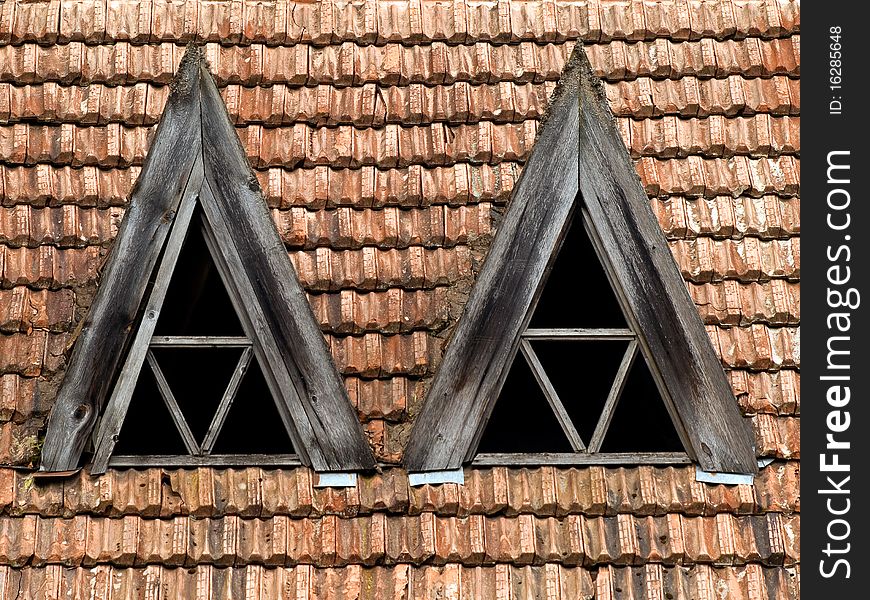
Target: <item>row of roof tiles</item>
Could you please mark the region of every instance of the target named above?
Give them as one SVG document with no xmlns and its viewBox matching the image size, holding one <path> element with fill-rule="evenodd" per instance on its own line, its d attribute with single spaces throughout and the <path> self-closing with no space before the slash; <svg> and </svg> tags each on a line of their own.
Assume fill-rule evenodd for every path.
<svg viewBox="0 0 870 600">
<path fill-rule="evenodd" d="M 262 469 L 258 468 L 171 470 L 152 468 L 140 470 L 113 470 L 97 478 L 81 472 L 65 480 L 44 480 L 34 484 L 27 473 L 0 468 L 0 511 L 10 515 L 35 514 L 68 518 L 77 515 L 164 517 L 190 515 L 209 518 L 230 515 L 265 518 L 275 514 L 296 517 L 331 515 L 346 517 L 377 512 L 412 515 L 428 512 L 441 516 L 494 515 L 516 516 L 521 514 L 562 517 L 573 514 L 592 516 L 631 514 L 639 516 L 740 514 L 752 514 L 767 511 L 790 513 L 800 510 L 800 497 L 792 492 L 799 487 L 800 466 L 797 462 L 776 462 L 761 469 L 753 485 L 725 485 L 696 482 L 694 466 L 608 468 L 597 466 L 582 468 L 465 468 L 465 484 L 409 486 L 406 472 L 392 467 L 374 475 L 360 475 L 356 486 L 348 488 L 313 488 L 313 473 L 307 469 Z"/>
<path fill-rule="evenodd" d="M 418 330 L 439 330 L 447 324 L 450 307 L 450 292 L 446 286 L 426 290 L 405 290 L 401 288 L 390 288 L 382 292 L 359 293 L 353 290 L 343 290 L 337 293 L 311 294 L 309 298 L 316 319 L 324 332 L 358 335 L 368 332 L 397 333 Z M 763 283 L 741 283 L 728 279 L 720 284 L 691 284 L 688 290 L 707 325 L 744 326 L 755 324 L 778 326 L 800 324 L 800 284 L 774 279 Z M 23 285 L 0 291 L 0 333 L 28 332 L 35 328 L 56 332 L 69 331 L 74 325 L 75 300 L 72 289 L 66 288 L 55 291 L 33 290 Z"/>
<path fill-rule="evenodd" d="M 417 567 L 402 564 L 389 567 L 364 567 L 357 565 L 335 568 L 316 568 L 310 565 L 271 568 L 258 565 L 234 568 L 203 565 L 191 568 L 164 567 L 159 565 L 136 568 L 119 568 L 100 564 L 92 568 L 66 568 L 61 565 L 49 565 L 39 568 L 22 568 L 0 567 L 0 594 L 10 598 L 22 591 L 38 590 L 49 598 L 86 597 L 102 600 L 120 600 L 143 595 L 147 598 L 183 598 L 193 600 L 274 600 L 376 600 L 411 597 L 421 600 L 525 600 L 545 589 L 549 600 L 592 600 L 594 587 L 590 571 L 579 567 L 565 567 L 555 564 L 532 566 L 495 565 L 488 567 L 467 567 L 457 564 Z M 708 569 L 716 580 L 727 575 L 718 573 L 727 569 L 695 567 Z M 715 600 L 712 595 L 692 597 L 698 600 Z M 750 600 L 748 596 L 735 596 L 735 600 Z M 792 600 L 784 597 L 777 596 L 775 600 Z M 681 596 L 675 600 L 689 600 Z"/>
<path fill-rule="evenodd" d="M 416 209 L 385 208 L 381 210 L 357 210 L 347 207 L 326 211 L 310 211 L 298 206 L 286 211 L 274 210 L 272 214 L 279 233 L 287 246 L 292 249 L 310 249 L 327 245 L 335 249 L 359 249 L 366 245 L 384 248 L 404 248 L 416 245 L 450 247 L 491 237 L 494 214 L 490 202 L 453 207 L 439 205 Z M 59 207 L 40 208 L 24 205 L 0 209 L 0 244 L 16 247 L 34 247 L 49 245 L 61 248 L 110 245 L 116 235 L 124 212 L 122 208 L 89 209 L 70 204 Z"/>
<path fill-rule="evenodd" d="M 472 84 L 464 82 L 429 87 L 417 83 L 404 86 L 381 86 L 374 83 L 341 88 L 326 84 L 308 87 L 290 87 L 283 84 L 250 87 L 233 84 L 220 88 L 232 122 L 243 125 L 258 124 L 274 126 L 304 123 L 314 126 L 352 125 L 356 127 L 382 126 L 389 123 L 407 125 L 437 122 L 464 124 L 485 120 L 500 123 L 540 118 L 556 83 L 516 83 L 507 81 L 494 84 Z M 604 84 L 610 104 L 616 116 L 636 119 L 669 116 L 693 118 L 765 115 L 799 116 L 799 80 L 776 76 L 767 79 L 732 76 L 724 79 L 699 79 L 688 77 L 675 81 L 640 78 L 634 81 Z M 158 123 L 170 87 L 145 83 L 111 86 L 101 84 L 63 85 L 52 82 L 19 86 L 0 81 L 0 123 L 26 122 L 83 125 L 121 123 L 129 126 L 152 125 Z"/>
<path fill-rule="evenodd" d="M 648 197 L 667 197 L 677 195 L 689 197 L 743 196 L 758 197 L 769 195 L 792 197 L 799 195 L 800 183 L 800 159 L 794 156 L 754 159 L 742 156 L 735 156 L 728 159 L 706 159 L 700 156 L 690 156 L 684 159 L 660 159 L 645 157 L 635 162 Z"/>
<path fill-rule="evenodd" d="M 409 207 L 443 204 L 457 205 L 485 201 L 504 204 L 508 199 L 521 169 L 520 163 L 472 164 L 462 162 L 448 167 L 426 168 L 419 164 L 402 169 L 378 169 L 371 165 L 356 169 L 333 169 L 324 165 L 309 169 L 288 170 L 277 167 L 255 171 L 266 200 L 271 207 L 305 206 L 314 209 L 350 206 L 361 208 L 393 205 Z M 666 200 L 672 197 L 724 199 L 730 197 L 741 203 L 770 196 L 796 198 L 800 187 L 799 160 L 793 156 L 755 159 L 739 156 L 728 159 L 704 159 L 698 155 L 683 159 L 660 160 L 648 157 L 637 160 L 637 168 L 648 195 Z M 86 166 L 81 168 L 57 167 L 46 164 L 25 167 L 0 164 L 0 197 L 3 205 L 30 204 L 37 206 L 72 204 L 103 207 L 125 205 L 141 167 L 107 170 Z M 789 220 L 777 228 L 797 232 L 796 204 L 782 204 L 779 213 Z M 731 231 L 740 226 L 740 217 L 761 213 L 757 207 L 750 211 L 737 207 L 722 213 L 725 218 L 734 213 L 733 224 L 726 220 L 725 227 Z M 675 231 L 681 232 L 692 220 L 679 214 L 673 218 Z M 704 207 L 696 203 L 700 214 Z"/>
<path fill-rule="evenodd" d="M 360 46 L 350 41 L 339 45 L 319 48 L 307 45 L 285 47 L 205 45 L 205 54 L 218 85 L 286 84 L 292 86 L 334 85 L 342 87 L 373 83 L 391 87 L 417 83 L 431 86 L 465 82 L 480 84 L 505 82 L 538 83 L 557 81 L 575 43 L 541 45 L 529 42 L 507 45 L 478 44 L 451 46 L 439 42 L 423 46 L 408 46 L 396 43 L 379 46 Z M 697 42 L 673 42 L 662 39 L 651 42 L 628 43 L 616 41 L 609 44 L 586 46 L 594 74 L 610 82 L 650 77 L 656 79 L 752 77 L 783 75 L 796 79 L 800 74 L 800 35 L 768 41 L 748 40 L 717 42 L 707 38 Z M 186 47 L 167 44 L 136 46 L 121 42 L 111 45 L 89 46 L 77 43 L 60 46 L 25 45 L 0 47 L 0 79 L 20 85 L 49 82 L 72 84 L 96 83 L 119 85 L 147 82 L 163 84 L 171 82 Z"/>
<path fill-rule="evenodd" d="M 748 116 L 761 113 L 797 116 L 800 112 L 800 89 L 799 80 L 781 76 L 748 79 L 735 75 L 722 79 L 699 79 L 692 77 L 658 80 L 642 77 L 629 81 L 604 84 L 611 110 L 619 117 L 645 118 L 672 115 L 688 118 L 722 115 L 729 117 L 739 115 Z"/>
<path fill-rule="evenodd" d="M 726 280 L 720 284 L 689 284 L 689 291 L 705 323 L 710 325 L 745 326 L 755 323 L 769 325 L 797 325 L 800 321 L 800 283 L 793 283 L 780 279 L 773 279 L 768 282 L 752 283 L 742 283 L 732 280 Z"/>
<path fill-rule="evenodd" d="M 486 121 L 465 125 L 434 124 L 404 127 L 397 125 L 360 129 L 350 126 L 316 128 L 302 123 L 287 128 L 264 128 L 254 125 L 238 129 L 250 161 L 256 167 L 309 168 L 320 165 L 338 168 L 358 169 L 363 166 L 372 166 L 380 169 L 424 165 L 428 167 L 449 166 L 465 162 L 473 164 L 525 161 L 531 151 L 537 132 L 537 121 L 529 119 L 520 123 L 496 124 Z M 663 159 L 678 157 L 771 157 L 775 160 L 799 153 L 799 117 L 758 117 L 726 119 L 716 116 L 701 120 L 682 120 L 675 117 L 641 121 L 625 119 L 617 123 L 634 158 L 648 156 Z M 42 163 L 55 165 L 117 167 L 139 166 L 145 161 L 153 130 L 145 127 L 127 128 L 115 123 L 104 126 L 78 127 L 72 124 L 54 125 L 19 124 L 0 127 L 0 160 L 10 165 L 33 165 Z"/>
<path fill-rule="evenodd" d="M 399 287 L 409 290 L 426 289 L 468 280 L 479 265 L 480 257 L 468 245 L 458 245 L 452 248 L 413 246 L 405 248 L 384 250 L 369 246 L 356 250 L 335 250 L 327 247 L 291 252 L 290 257 L 302 285 L 308 292 L 324 292 L 351 289 L 363 292 Z M 704 237 L 670 242 L 671 250 L 685 279 L 693 283 L 703 283 L 733 280 L 745 283 L 775 279 L 799 280 L 800 275 L 800 250 L 798 237 L 781 240 L 761 241 L 753 236 L 737 240 L 715 240 Z M 9 288 L 20 285 L 50 289 L 95 283 L 106 250 L 97 246 L 63 249 L 45 245 L 34 248 L 0 246 L 0 288 Z"/>
<path fill-rule="evenodd" d="M 442 204 L 419 208 L 385 207 L 381 209 L 357 209 L 345 206 L 330 210 L 307 210 L 303 207 L 271 211 L 277 229 L 287 247 L 294 250 L 327 247 L 337 250 L 360 249 L 367 246 L 384 249 L 426 246 L 452 247 L 490 239 L 499 211 L 487 202 L 450 207 Z M 768 196 L 760 198 L 719 196 L 711 199 L 688 199 L 675 196 L 666 200 L 653 199 L 652 207 L 668 239 L 697 243 L 701 239 L 731 238 L 732 242 L 748 244 L 747 238 L 755 238 L 764 243 L 774 240 L 784 241 L 799 235 L 799 200 Z M 46 207 L 19 204 L 0 208 L 0 243 L 14 248 L 23 247 L 54 246 L 58 248 L 82 248 L 88 246 L 109 246 L 116 236 L 124 211 L 120 206 L 107 209 L 86 208 L 74 204 Z"/>
<path fill-rule="evenodd" d="M 238 128 L 250 161 L 257 168 L 281 166 L 290 168 L 324 166 L 356 169 L 367 164 L 382 169 L 421 164 L 429 167 L 448 166 L 463 162 L 492 164 L 507 161 L 525 161 L 531 151 L 537 132 L 537 121 L 529 119 L 519 123 L 498 124 L 488 121 L 458 125 L 439 123 L 407 127 L 391 124 L 378 128 L 357 128 L 352 126 L 314 127 L 301 122 L 289 127 L 269 128 L 253 125 Z M 684 120 L 674 117 L 640 120 L 620 118 L 617 125 L 632 157 L 650 156 L 662 159 L 693 156 L 716 157 L 750 156 L 754 158 L 800 154 L 799 117 L 776 117 L 757 115 L 749 118 L 713 116 L 705 119 Z M 74 166 L 126 167 L 144 162 L 153 132 L 149 127 L 125 127 L 115 122 L 104 126 L 42 125 L 20 123 L 0 127 L 0 162 L 30 165 L 42 163 Z"/>
<path fill-rule="evenodd" d="M 736 516 L 724 513 L 711 517 L 688 517 L 675 514 L 659 517 L 620 515 L 613 517 L 588 517 L 572 515 L 562 518 L 521 515 L 515 518 L 475 516 L 439 517 L 428 511 L 418 516 L 388 516 L 383 513 L 347 518 L 330 515 L 319 518 L 295 519 L 278 515 L 268 519 L 175 517 L 171 519 L 146 519 L 134 515 L 114 520 L 83 515 L 68 519 L 35 516 L 0 517 L 0 563 L 13 566 L 57 564 L 68 566 L 91 566 L 95 564 L 190 566 L 207 563 L 221 566 L 314 564 L 319 566 L 368 565 L 407 563 L 418 565 L 458 562 L 468 566 L 504 563 L 519 565 L 551 563 L 592 566 L 607 564 L 629 565 L 650 563 L 723 565 L 757 563 L 768 565 L 795 564 L 799 559 L 800 519 L 771 512 L 763 516 Z"/>
<path fill-rule="evenodd" d="M 665 37 L 677 40 L 757 36 L 776 37 L 800 31 L 799 3 L 766 0 L 728 0 L 714 4 L 695 0 L 668 2 L 631 1 L 619 2 L 554 2 L 550 0 L 505 0 L 488 2 L 465 0 L 449 3 L 426 0 L 366 0 L 350 3 L 331 0 L 324 2 L 258 2 L 251 0 L 179 3 L 166 0 L 102 0 L 62 1 L 54 0 L 45 2 L 8 2 L 0 13 L 0 43 L 19 43 L 31 41 L 48 44 L 78 41 L 98 43 L 126 40 L 134 43 L 212 41 L 230 44 L 245 43 L 290 44 L 302 42 L 329 44 L 351 39 L 367 44 L 401 41 L 405 43 L 424 43 L 441 40 L 459 44 L 482 39 L 502 44 L 521 40 L 556 41 L 581 37 L 586 41 L 637 40 Z"/>
<path fill-rule="evenodd" d="M 760 197 L 742 196 L 718 196 L 710 198 L 690 198 L 679 196 L 651 199 L 651 206 L 665 235 L 670 239 L 680 239 L 702 237 L 725 238 L 740 238 L 746 236 L 768 239 L 791 237 L 800 234 L 800 198 L 784 198 L 770 195 Z"/>
<path fill-rule="evenodd" d="M 388 567 L 365 567 L 356 565 L 334 568 L 318 568 L 308 565 L 272 568 L 255 565 L 234 568 L 203 565 L 191 568 L 152 566 L 132 568 L 98 565 L 92 568 L 66 568 L 61 565 L 48 565 L 42 568 L 24 568 L 0 567 L 0 593 L 10 596 L 20 590 L 43 590 L 48 597 L 58 598 L 91 595 L 102 600 L 122 600 L 144 592 L 148 598 L 162 591 L 165 598 L 188 598 L 192 600 L 266 599 L 301 600 L 376 600 L 410 597 L 421 600 L 526 600 L 545 591 L 547 600 L 633 600 L 638 598 L 680 600 L 719 600 L 723 594 L 730 600 L 799 600 L 799 566 L 772 568 L 751 564 L 741 567 L 713 567 L 701 564 L 685 567 L 656 564 L 634 567 L 604 566 L 590 570 L 553 564 L 534 566 L 495 565 L 490 567 L 468 567 L 453 563 L 442 566 L 411 567 L 405 564 Z"/>
<path fill-rule="evenodd" d="M 741 568 L 713 568 L 703 565 L 689 567 L 666 567 L 656 564 L 651 564 L 641 567 L 603 567 L 598 571 L 595 581 L 595 600 L 634 600 L 638 599 L 711 600 L 724 597 L 730 600 L 796 600 L 800 599 L 799 564 L 794 568 L 767 569 L 754 564 Z"/>
<path fill-rule="evenodd" d="M 800 277 L 800 237 L 795 237 L 767 241 L 748 236 L 737 240 L 728 239 L 718 240 L 706 237 L 701 237 L 685 240 L 675 240 L 670 242 L 672 252 L 685 279 L 694 283 L 700 283 L 732 279 L 743 282 L 766 281 L 775 278 L 784 278 L 797 281 Z"/>
<path fill-rule="evenodd" d="M 271 170 L 264 173 L 267 202 L 284 206 L 272 215 L 287 244 L 299 249 L 327 245 L 346 249 L 369 245 L 388 247 L 440 244 L 452 245 L 491 235 L 493 212 L 489 199 L 503 205 L 503 188 L 512 189 L 513 182 L 507 178 L 515 173 L 510 164 L 497 168 L 462 165 L 428 170 L 380 171 L 373 169 L 341 172 L 347 185 L 329 201 L 330 178 L 335 185 L 337 174 L 327 168 L 314 169 L 314 190 L 320 190 L 319 196 L 309 200 L 306 211 L 302 206 L 287 207 L 285 200 L 302 200 L 296 196 L 285 199 L 280 191 L 293 188 L 306 172 Z M 108 244 L 114 237 L 124 210 L 117 205 L 127 202 L 122 194 L 133 174 L 128 171 L 40 167 L 3 169 L 9 190 L 21 183 L 33 194 L 27 203 L 11 203 L 0 209 L 0 243 L 15 247 L 43 245 L 78 247 Z M 793 237 L 800 234 L 800 199 L 768 195 L 755 198 L 750 196 L 699 198 L 676 196 L 651 199 L 651 207 L 668 239 L 757 237 L 764 240 Z M 375 201 L 373 188 L 386 189 L 388 181 L 414 180 L 413 172 L 421 178 L 417 183 L 427 191 L 439 185 L 458 182 L 464 180 L 465 194 L 455 188 L 449 196 L 434 197 L 420 210 L 390 206 Z M 107 210 L 90 208 L 96 199 L 115 205 Z M 88 187 L 99 190 L 111 187 L 116 191 L 104 195 L 86 192 Z M 90 201 L 75 203 L 75 191 L 83 191 Z M 419 201 L 421 193 L 404 199 Z M 12 195 L 6 200 L 19 201 L 23 197 Z M 26 186 L 38 178 L 40 186 Z M 374 212 L 362 209 L 375 204 Z M 40 196 L 52 207 L 47 209 Z M 325 199 L 321 187 L 327 187 Z M 477 190 L 470 195 L 469 186 Z"/>
</svg>

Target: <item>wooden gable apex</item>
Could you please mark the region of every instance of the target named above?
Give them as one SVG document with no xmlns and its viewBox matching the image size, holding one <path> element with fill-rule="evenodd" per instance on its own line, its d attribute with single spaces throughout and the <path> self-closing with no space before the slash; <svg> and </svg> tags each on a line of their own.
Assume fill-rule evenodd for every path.
<svg viewBox="0 0 870 600">
<path fill-rule="evenodd" d="M 513 193 L 505 216 L 437 372 L 405 450 L 404 463 L 410 471 L 454 470 L 472 459 L 540 295 L 554 256 L 558 253 L 574 210 L 580 211 L 599 254 L 606 258 L 611 274 L 621 290 L 623 308 L 637 335 L 642 353 L 656 374 L 657 384 L 688 455 L 708 471 L 743 473 L 757 472 L 753 434 L 749 423 L 742 417 L 723 370 L 688 292 L 616 126 L 600 81 L 595 76 L 579 43 L 564 71 L 539 130 L 538 139 Z"/>
<path fill-rule="evenodd" d="M 375 461 L 307 299 L 284 247 L 200 48 L 192 46 L 186 52 L 172 86 L 172 90 L 91 307 L 81 327 L 51 414 L 40 469 L 53 472 L 76 468 L 101 413 L 93 471 L 104 471 L 129 403 L 130 392 L 116 402 L 119 388 L 133 385 L 143 362 L 175 262 L 196 204 L 200 205 L 211 236 L 210 250 L 234 304 L 300 459 L 317 471 L 345 471 L 374 468 Z M 145 338 L 146 344 L 137 344 L 135 338 Z"/>
</svg>

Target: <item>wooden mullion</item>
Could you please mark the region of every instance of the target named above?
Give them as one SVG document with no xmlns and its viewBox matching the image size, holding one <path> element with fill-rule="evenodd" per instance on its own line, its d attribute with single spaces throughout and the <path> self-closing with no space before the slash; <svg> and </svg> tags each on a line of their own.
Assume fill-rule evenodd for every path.
<svg viewBox="0 0 870 600">
<path fill-rule="evenodd" d="M 203 180 L 203 165 L 201 157 L 195 162 L 172 226 L 142 318 L 102 417 L 100 426 L 96 433 L 95 450 L 92 473 L 97 474 L 104 473 L 122 427 L 148 348 L 159 318 L 161 309 L 197 203 L 196 198 Z"/>
<path fill-rule="evenodd" d="M 295 390 L 287 372 L 279 367 L 283 364 L 279 351 L 268 334 L 269 329 L 258 303 L 251 293 L 246 274 L 241 263 L 241 259 L 234 250 L 230 234 L 215 206 L 216 202 L 208 182 L 204 180 L 202 193 L 205 200 L 203 206 L 205 217 L 202 227 L 203 236 L 233 305 L 239 317 L 245 332 L 253 340 L 259 340 L 253 347 L 256 358 L 261 367 L 263 375 L 289 437 L 302 458 L 307 464 L 311 458 L 307 452 L 308 445 L 304 444 L 298 427 L 305 424 L 297 424 L 289 412 L 286 402 L 276 400 L 284 396 L 282 389 Z M 256 331 L 262 332 L 258 338 L 253 335 Z M 307 435 L 312 436 L 313 432 L 307 431 Z"/>
<path fill-rule="evenodd" d="M 210 425 L 203 442 L 202 447 L 202 454 L 206 455 L 210 454 L 227 417 L 230 408 L 236 396 L 237 392 L 250 364 L 253 352 L 252 347 L 246 347 L 242 354 L 230 381 L 223 395 L 215 415 Z"/>
<path fill-rule="evenodd" d="M 245 336 L 154 336 L 151 340 L 150 347 L 175 348 L 215 348 L 219 347 L 240 348 L 244 348 L 252 346 L 252 340 Z"/>
<path fill-rule="evenodd" d="M 640 452 L 638 453 L 480 453 L 476 455 L 471 464 L 475 466 L 503 466 L 512 467 L 556 465 L 565 466 L 606 465 L 670 465 L 691 463 L 692 459 L 684 452 Z"/>
<path fill-rule="evenodd" d="M 521 343 L 520 349 L 533 373 L 538 384 L 542 390 L 560 425 L 575 452 L 586 452 L 586 447 L 570 418 L 554 387 L 548 377 L 540 361 L 528 341 L 524 339 Z"/>
<path fill-rule="evenodd" d="M 299 456 L 295 454 L 229 454 L 225 455 L 116 455 L 111 457 L 109 466 L 121 468 L 152 467 L 156 466 L 174 468 L 197 467 L 246 467 L 251 466 L 274 467 L 295 467 L 303 464 Z"/>
<path fill-rule="evenodd" d="M 153 351 L 149 350 L 147 354 L 147 359 L 155 377 L 158 389 L 182 438 L 186 448 L 191 455 L 196 455 L 200 454 L 200 449 L 198 444 L 195 439 L 173 394 L 166 378 L 158 364 Z"/>
<path fill-rule="evenodd" d="M 523 339 L 531 339 L 543 341 L 562 340 L 594 341 L 621 340 L 634 339 L 636 336 L 633 330 L 624 328 L 607 328 L 591 329 L 569 328 L 553 328 L 545 329 L 529 328 L 524 331 L 522 335 Z"/>
<path fill-rule="evenodd" d="M 605 435 L 612 419 L 615 408 L 620 398 L 632 366 L 638 351 L 638 342 L 634 340 L 629 343 L 627 350 L 624 355 L 605 403 L 600 417 L 589 444 L 589 452 L 594 453 L 599 451 Z"/>
</svg>

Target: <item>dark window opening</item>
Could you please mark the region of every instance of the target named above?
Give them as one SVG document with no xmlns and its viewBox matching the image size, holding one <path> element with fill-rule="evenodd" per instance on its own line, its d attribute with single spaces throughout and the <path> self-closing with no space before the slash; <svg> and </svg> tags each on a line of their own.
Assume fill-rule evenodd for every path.
<svg viewBox="0 0 870 600">
<path fill-rule="evenodd" d="M 496 403 L 477 450 L 486 453 L 500 453 L 523 452 L 533 453 L 546 452 L 572 452 L 571 447 L 544 395 L 537 383 L 523 356 L 518 353 L 505 383 L 501 395 Z"/>
<path fill-rule="evenodd" d="M 621 328 L 627 326 L 625 318 L 602 265 L 582 222 L 582 214 L 577 209 L 573 218 L 551 270 L 544 283 L 544 287 L 529 326 L 531 328 Z"/>
<path fill-rule="evenodd" d="M 235 370 L 242 353 L 241 348 L 153 348 L 153 352 L 196 442 L 202 444 L 209 427 Z M 159 395 L 153 398 L 154 402 L 164 403 Z M 150 370 L 150 366 L 146 363 L 142 370 Z"/>
<path fill-rule="evenodd" d="M 155 378 L 147 362 L 142 369 L 113 452 L 119 455 L 185 455 L 187 451 L 168 409 L 162 400 L 156 384 Z"/>
<path fill-rule="evenodd" d="M 213 454 L 243 454 L 254 453 L 277 454 L 294 454 L 295 450 L 258 364 L 254 359 L 244 379 L 216 443 Z"/>
<path fill-rule="evenodd" d="M 205 241 L 202 231 L 203 216 L 201 208 L 197 207 L 191 220 L 182 249 L 171 278 L 155 331 L 155 335 L 187 335 L 240 336 L 244 334 L 241 324 Z"/>
<path fill-rule="evenodd" d="M 578 433 L 585 444 L 589 443 L 599 419 L 614 380 L 628 345 L 628 341 L 533 341 L 532 346 Z"/>
<path fill-rule="evenodd" d="M 582 213 L 577 210 L 545 283 L 527 331 L 522 334 L 527 353 L 540 363 L 540 370 L 555 392 L 552 404 L 547 399 L 544 384 L 540 384 L 522 352 L 518 352 L 477 448 L 480 453 L 508 453 L 583 452 L 596 453 L 681 452 L 683 446 L 632 330 L 584 225 Z M 564 429 L 556 415 L 560 412 L 568 417 Z M 571 446 L 571 425 L 576 432 L 574 451 Z M 621 390 L 617 382 L 621 370 L 624 378 Z M 607 423 L 607 415 L 611 418 L 606 429 L 599 429 L 599 424 Z M 571 329 L 599 330 L 577 332 Z"/>
<path fill-rule="evenodd" d="M 638 356 L 631 371 L 620 400 L 615 409 L 611 423 L 602 445 L 601 452 L 683 452 L 684 448 L 651 373 L 642 356 Z"/>
<path fill-rule="evenodd" d="M 148 350 L 153 359 L 146 360 L 142 365 L 113 454 L 172 456 L 195 454 L 295 454 L 295 450 L 258 362 L 206 243 L 203 233 L 203 214 L 198 206 L 193 216 L 168 287 L 155 331 Z M 177 426 L 167 402 L 159 388 L 151 360 L 157 363 L 185 424 Z M 194 448 L 190 450 L 184 443 L 184 427 L 189 429 Z"/>
</svg>

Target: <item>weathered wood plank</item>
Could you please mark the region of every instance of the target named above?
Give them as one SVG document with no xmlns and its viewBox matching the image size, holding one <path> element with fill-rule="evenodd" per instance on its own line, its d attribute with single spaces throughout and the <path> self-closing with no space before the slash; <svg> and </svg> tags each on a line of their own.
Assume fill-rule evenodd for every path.
<svg viewBox="0 0 870 600">
<path fill-rule="evenodd" d="M 169 384 L 160 367 L 153 352 L 149 350 L 147 354 L 147 359 L 155 377 L 158 389 L 170 413 L 172 419 L 177 429 L 181 436 L 186 449 L 192 455 L 198 455 L 200 452 L 199 446 L 189 427 L 178 403 L 174 396 Z"/>
<path fill-rule="evenodd" d="M 540 283 L 552 265 L 551 260 L 560 246 L 571 215 L 578 189 L 578 169 L 577 140 L 579 124 L 577 106 L 579 79 L 578 59 L 573 56 L 539 129 L 538 139 L 516 185 L 507 211 L 438 370 L 405 450 L 404 462 L 410 472 L 458 469 L 465 460 L 471 459 L 519 345 L 521 332 L 525 329 L 540 292 Z"/>
<path fill-rule="evenodd" d="M 241 467 L 252 466 L 275 467 L 291 467 L 302 466 L 302 461 L 296 454 L 234 454 L 232 455 L 204 455 L 200 456 L 182 455 L 120 455 L 112 456 L 108 465 L 115 468 L 150 467 L 158 466 L 179 468 L 188 467 Z"/>
<path fill-rule="evenodd" d="M 40 468 L 45 471 L 60 471 L 76 468 L 100 411 L 115 379 L 116 371 L 139 311 L 142 299 L 195 161 L 200 154 L 199 88 L 195 85 L 203 50 L 191 46 L 185 54 L 139 178 L 131 196 L 130 204 L 102 275 L 102 280 L 78 335 L 50 416 Z"/>
<path fill-rule="evenodd" d="M 171 230 L 155 280 L 145 306 L 140 323 L 119 374 L 115 386 L 103 412 L 100 427 L 95 433 L 95 450 L 91 472 L 97 475 L 105 472 L 109 458 L 117 441 L 149 347 L 149 343 L 156 327 L 171 278 L 185 239 L 186 233 L 197 203 L 196 197 L 202 184 L 203 176 L 202 159 L 197 159 L 192 170 Z"/>
<path fill-rule="evenodd" d="M 236 261 L 227 261 L 231 274 L 248 286 L 239 292 L 250 294 L 253 304 L 261 309 L 266 330 L 258 332 L 262 338 L 268 337 L 279 351 L 275 363 L 269 363 L 268 368 L 274 371 L 283 370 L 289 375 L 289 386 L 282 386 L 281 395 L 294 421 L 299 439 L 313 467 L 320 471 L 374 469 L 375 461 L 304 291 L 300 285 L 262 195 L 211 75 L 202 67 L 200 79 L 203 150 L 205 174 L 215 202 L 205 212 L 214 230 L 218 220 L 229 228 L 228 253 L 239 256 L 244 272 L 238 272 Z"/>
<path fill-rule="evenodd" d="M 251 362 L 253 351 L 251 347 L 246 347 L 240 358 L 229 383 L 222 397 L 215 415 L 205 436 L 202 446 L 202 453 L 207 455 L 212 453 L 214 445 L 227 417 L 230 408 L 237 394 L 238 390 Z"/>
<path fill-rule="evenodd" d="M 576 328 L 554 329 L 538 329 L 528 328 L 522 334 L 523 339 L 533 339 L 543 341 L 549 341 L 558 340 L 569 341 L 573 340 L 584 341 L 625 340 L 633 339 L 637 336 L 629 329 L 580 329 Z"/>
<path fill-rule="evenodd" d="M 666 465 L 691 463 L 692 459 L 686 453 L 668 453 L 514 453 L 506 454 L 480 453 L 476 455 L 471 464 L 475 466 L 510 466 L 571 465 L 575 466 L 588 465 L 639 465 L 643 464 Z"/>
<path fill-rule="evenodd" d="M 589 452 L 596 453 L 600 450 L 602 443 L 611 422 L 615 408 L 620 398 L 630 371 L 634 363 L 637 354 L 638 344 L 636 340 L 631 340 L 619 367 L 605 403 L 600 417 L 589 443 Z"/>
<path fill-rule="evenodd" d="M 617 129 L 601 83 L 595 78 L 585 54 L 581 52 L 579 152 L 579 180 L 584 209 L 594 232 L 619 282 L 637 329 L 643 355 L 652 364 L 667 406 L 689 454 L 698 460 L 703 469 L 716 472 L 753 473 L 757 471 L 751 426 L 741 415 L 730 387 L 656 219 L 635 169 Z"/>
<path fill-rule="evenodd" d="M 248 337 L 242 336 L 231 336 L 227 337 L 217 336 L 152 336 L 150 346 L 154 347 L 179 348 L 218 348 L 216 347 L 243 348 L 250 347 L 253 343 Z"/>
</svg>

